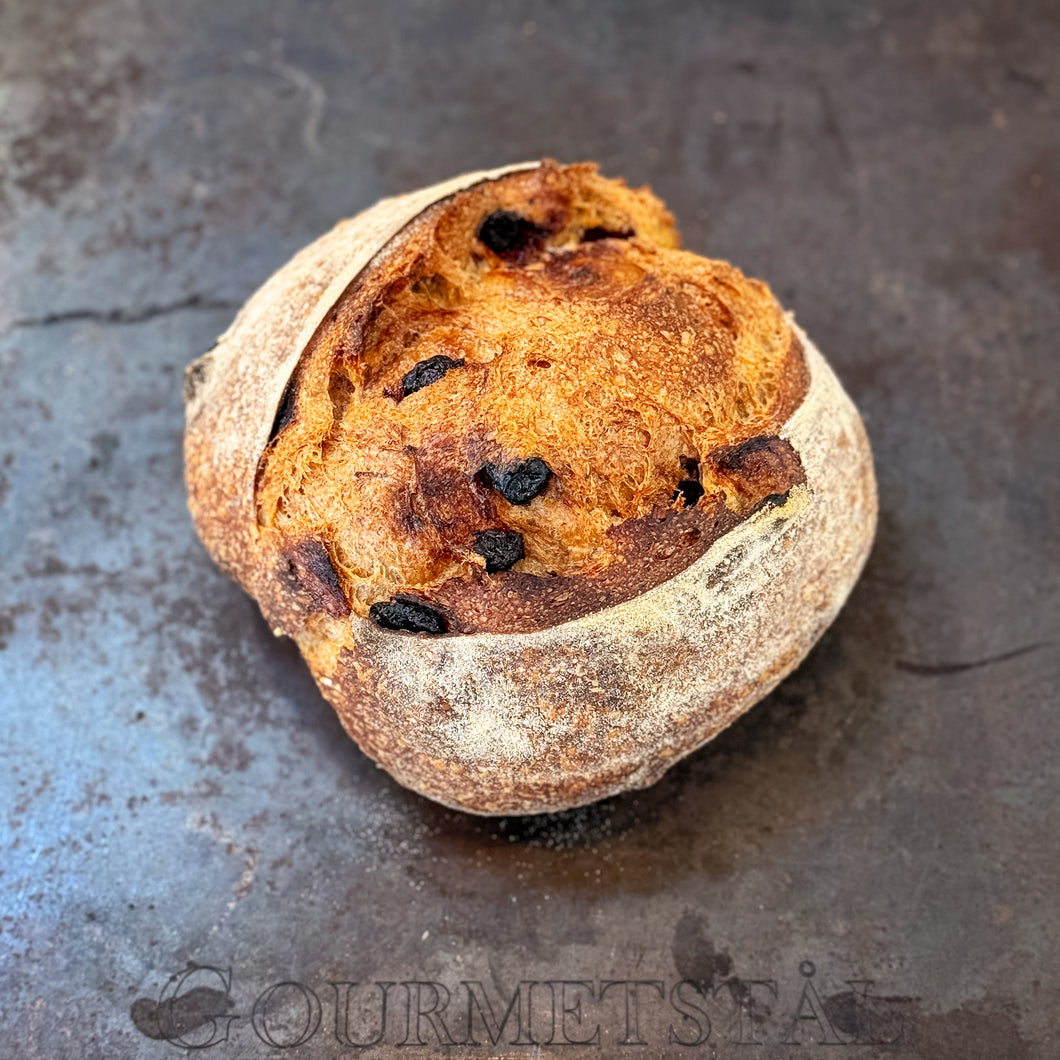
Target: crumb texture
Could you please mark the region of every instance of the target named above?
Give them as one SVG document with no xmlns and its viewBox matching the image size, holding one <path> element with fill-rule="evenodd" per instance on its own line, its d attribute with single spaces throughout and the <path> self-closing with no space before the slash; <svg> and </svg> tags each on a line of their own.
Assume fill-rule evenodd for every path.
<svg viewBox="0 0 1060 1060">
<path fill-rule="evenodd" d="M 378 605 L 405 601 L 437 612 L 436 632 L 525 631 L 564 621 L 637 595 L 697 560 L 719 535 L 805 478 L 796 454 L 774 436 L 807 387 L 805 364 L 798 342 L 767 287 L 729 265 L 681 251 L 671 217 L 652 193 L 602 178 L 591 165 L 545 165 L 463 190 L 426 213 L 399 240 L 383 267 L 344 294 L 298 364 L 260 468 L 257 499 L 258 523 L 293 551 L 324 547 L 351 612 L 361 617 L 384 614 Z"/>
</svg>

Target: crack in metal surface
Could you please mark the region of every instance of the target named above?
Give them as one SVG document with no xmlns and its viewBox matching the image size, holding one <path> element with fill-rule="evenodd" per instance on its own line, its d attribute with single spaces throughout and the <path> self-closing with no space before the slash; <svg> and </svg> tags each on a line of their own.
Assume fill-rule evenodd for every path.
<svg viewBox="0 0 1060 1060">
<path fill-rule="evenodd" d="M 202 295 L 193 295 L 180 301 L 167 304 L 146 306 L 139 308 L 117 308 L 103 311 L 88 309 L 72 309 L 36 317 L 17 318 L 9 325 L 11 329 L 44 327 L 71 322 L 82 321 L 121 325 L 141 323 L 157 317 L 188 310 L 204 310 L 237 309 L 242 303 L 236 301 L 210 298 Z"/>
<path fill-rule="evenodd" d="M 322 84 L 300 68 L 284 62 L 278 56 L 264 57 L 254 51 L 249 51 L 244 54 L 244 61 L 274 74 L 291 84 L 298 90 L 306 94 L 308 103 L 308 113 L 302 127 L 302 140 L 308 151 L 315 156 L 320 156 L 322 152 L 319 140 L 319 132 L 327 106 L 327 94 Z"/>
<path fill-rule="evenodd" d="M 1010 660 L 1046 647 L 1046 643 L 1036 643 L 1018 649 L 972 661 L 960 662 L 922 663 L 905 660 L 897 660 L 894 665 L 896 669 L 912 674 L 924 676 L 937 676 L 953 674 L 975 669 Z"/>
</svg>

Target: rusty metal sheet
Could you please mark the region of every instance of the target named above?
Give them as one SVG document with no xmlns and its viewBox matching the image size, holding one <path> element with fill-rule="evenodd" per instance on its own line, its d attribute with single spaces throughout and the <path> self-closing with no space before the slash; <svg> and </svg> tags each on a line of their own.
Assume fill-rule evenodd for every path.
<svg viewBox="0 0 1060 1060">
<path fill-rule="evenodd" d="M 210 1058 L 382 1056 L 874 1057 L 1045 1060 L 1060 1055 L 1060 712 L 1057 705 L 1060 496 L 1056 433 L 1060 317 L 1060 13 L 1054 3 L 729 3 L 359 2 L 15 0 L 0 7 L 0 679 L 4 813 L 0 843 L 0 1056 L 161 1058 L 194 1048 Z M 540 155 L 600 161 L 606 173 L 652 184 L 678 216 L 687 245 L 767 278 L 830 358 L 865 415 L 877 458 L 882 514 L 878 543 L 850 604 L 801 669 L 729 731 L 649 790 L 553 817 L 488 821 L 449 812 L 399 788 L 346 739 L 289 642 L 274 640 L 250 600 L 211 565 L 194 536 L 182 493 L 180 374 L 270 271 L 331 223 L 385 195 L 464 171 Z"/>
</svg>

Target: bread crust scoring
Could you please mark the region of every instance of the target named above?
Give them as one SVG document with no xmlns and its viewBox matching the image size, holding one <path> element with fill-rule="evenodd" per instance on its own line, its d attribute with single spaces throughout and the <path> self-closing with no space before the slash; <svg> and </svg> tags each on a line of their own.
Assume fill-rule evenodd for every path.
<svg viewBox="0 0 1060 1060">
<path fill-rule="evenodd" d="M 331 231 L 291 261 L 254 296 L 212 352 L 188 369 L 186 457 L 190 505 L 200 534 L 214 558 L 256 597 L 273 628 L 295 637 L 322 690 L 357 743 L 400 781 L 445 804 L 478 813 L 530 813 L 560 809 L 652 783 L 673 763 L 719 732 L 795 667 L 840 608 L 868 556 L 876 520 L 876 492 L 868 441 L 856 411 L 824 360 L 792 320 L 789 332 L 802 379 L 767 417 L 729 433 L 730 444 L 709 451 L 721 470 L 745 467 L 743 488 L 752 501 L 703 498 L 694 506 L 652 504 L 645 515 L 618 521 L 611 536 L 626 541 L 626 579 L 613 573 L 594 582 L 581 571 L 506 608 L 501 589 L 541 582 L 531 573 L 452 578 L 433 587 L 433 599 L 458 620 L 441 638 L 384 630 L 350 606 L 349 584 L 343 585 L 327 549 L 310 537 L 297 541 L 263 524 L 259 505 L 263 457 L 283 415 L 284 391 L 357 282 L 388 277 L 429 208 L 463 190 L 537 164 L 475 174 L 380 204 Z M 692 555 L 679 549 L 692 529 L 700 546 Z"/>
</svg>

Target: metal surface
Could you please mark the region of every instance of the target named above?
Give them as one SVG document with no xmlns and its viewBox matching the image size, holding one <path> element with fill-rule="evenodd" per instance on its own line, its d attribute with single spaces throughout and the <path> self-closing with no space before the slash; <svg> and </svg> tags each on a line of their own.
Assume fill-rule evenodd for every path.
<svg viewBox="0 0 1060 1060">
<path fill-rule="evenodd" d="M 198 1044 L 203 1056 L 373 1056 L 442 1052 L 442 1041 L 467 1039 L 468 994 L 509 1021 L 490 1046 L 488 1024 L 472 1002 L 473 1032 L 453 1056 L 852 1056 L 1048 1059 L 1060 1055 L 1060 713 L 1057 712 L 1060 462 L 1055 458 L 1060 333 L 1060 12 L 1054 3 L 268 3 L 250 0 L 11 1 L 0 7 L 0 687 L 6 813 L 0 847 L 0 1056 L 169 1057 Z M 650 184 L 668 200 L 688 244 L 768 279 L 834 364 L 865 415 L 876 453 L 883 509 L 878 545 L 848 607 L 796 676 L 652 790 L 553 818 L 486 821 L 446 812 L 391 783 L 343 735 L 289 642 L 273 640 L 253 603 L 210 565 L 183 505 L 180 372 L 228 323 L 238 303 L 298 246 L 380 196 L 468 170 L 547 153 Z M 387 997 L 387 1026 L 378 1047 L 359 1050 Z"/>
</svg>

